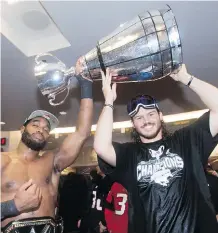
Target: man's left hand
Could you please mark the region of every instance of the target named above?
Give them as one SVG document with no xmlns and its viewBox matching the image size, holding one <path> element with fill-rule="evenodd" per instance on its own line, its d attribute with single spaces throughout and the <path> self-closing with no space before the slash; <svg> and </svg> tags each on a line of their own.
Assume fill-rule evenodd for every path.
<svg viewBox="0 0 218 233">
<path fill-rule="evenodd" d="M 107 227 L 103 225 L 101 221 L 99 222 L 100 232 L 101 233 L 102 233 L 106 231 L 107 231 Z"/>
</svg>

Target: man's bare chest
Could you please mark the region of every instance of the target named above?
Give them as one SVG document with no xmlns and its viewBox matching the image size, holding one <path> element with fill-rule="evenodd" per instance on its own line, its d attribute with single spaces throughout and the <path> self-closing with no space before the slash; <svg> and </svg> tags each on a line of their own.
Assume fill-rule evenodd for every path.
<svg viewBox="0 0 218 233">
<path fill-rule="evenodd" d="M 6 193 L 11 194 L 9 193 L 14 193 L 19 187 L 30 179 L 32 179 L 35 184 L 42 188 L 46 188 L 48 186 L 52 183 L 53 166 L 53 162 L 50 160 L 41 158 L 36 161 L 29 163 L 24 163 L 20 161 L 17 159 L 13 159 L 7 166 L 3 171 L 1 175 L 2 175 L 1 190 L 2 194 Z"/>
</svg>

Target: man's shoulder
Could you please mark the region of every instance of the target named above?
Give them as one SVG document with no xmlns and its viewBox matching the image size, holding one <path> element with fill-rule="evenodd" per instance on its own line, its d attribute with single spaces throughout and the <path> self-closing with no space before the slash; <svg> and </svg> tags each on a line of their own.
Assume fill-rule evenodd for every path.
<svg viewBox="0 0 218 233">
<path fill-rule="evenodd" d="M 137 143 L 133 142 L 126 142 L 122 144 L 125 144 L 127 146 L 131 146 L 129 147 L 137 145 Z"/>
<path fill-rule="evenodd" d="M 2 159 L 5 158 L 3 159 L 9 158 L 9 157 L 12 152 L 1 152 L 1 157 Z"/>
<path fill-rule="evenodd" d="M 183 126 L 180 128 L 174 131 L 168 138 L 170 140 L 174 139 L 179 136 L 185 135 L 188 136 L 188 134 L 191 130 L 192 131 L 194 130 L 188 126 L 190 125 L 186 126 Z"/>
<path fill-rule="evenodd" d="M 121 143 L 117 142 L 113 142 L 114 145 L 119 145 L 123 147 L 129 148 L 133 147 L 138 146 L 137 143 L 133 142 L 127 142 Z"/>
<path fill-rule="evenodd" d="M 4 169 L 12 160 L 12 155 L 13 157 L 12 153 L 14 152 L 1 152 L 1 169 Z"/>
<path fill-rule="evenodd" d="M 178 129 L 168 136 L 166 137 L 164 141 L 170 144 L 180 145 L 186 143 L 190 143 L 195 142 L 196 137 L 199 133 L 199 131 L 194 128 L 192 128 L 188 126 L 185 126 Z"/>
</svg>

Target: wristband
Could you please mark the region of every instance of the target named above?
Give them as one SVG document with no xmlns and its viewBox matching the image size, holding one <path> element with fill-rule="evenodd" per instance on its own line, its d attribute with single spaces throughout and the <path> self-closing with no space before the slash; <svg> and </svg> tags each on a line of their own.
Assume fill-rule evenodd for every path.
<svg viewBox="0 0 218 233">
<path fill-rule="evenodd" d="M 114 106 L 110 104 L 104 104 L 104 107 L 108 106 L 109 107 L 113 109 L 114 111 Z"/>
<path fill-rule="evenodd" d="M 90 81 L 81 77 L 82 76 L 77 76 L 77 79 L 80 85 L 81 89 L 81 99 L 88 98 L 92 99 L 93 98 L 92 91 L 92 81 Z"/>
<path fill-rule="evenodd" d="M 8 201 L 2 202 L 1 203 L 1 219 L 11 217 L 16 216 L 20 213 L 19 212 L 17 208 L 13 199 Z"/>
</svg>

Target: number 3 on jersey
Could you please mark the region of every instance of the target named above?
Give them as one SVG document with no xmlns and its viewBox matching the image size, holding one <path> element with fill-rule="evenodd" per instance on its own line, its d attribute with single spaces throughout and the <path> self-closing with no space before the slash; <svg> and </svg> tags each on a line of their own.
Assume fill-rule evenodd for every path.
<svg viewBox="0 0 218 233">
<path fill-rule="evenodd" d="M 125 211 L 126 207 L 127 198 L 127 194 L 122 193 L 118 193 L 117 196 L 117 198 L 122 198 L 122 200 L 118 202 L 119 207 L 120 205 L 120 210 L 115 210 L 115 214 L 118 215 L 123 215 Z"/>
<path fill-rule="evenodd" d="M 96 208 L 98 211 L 102 211 L 101 203 L 101 199 L 97 199 L 97 192 L 95 191 L 93 191 L 93 195 L 92 208 Z"/>
</svg>

